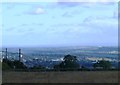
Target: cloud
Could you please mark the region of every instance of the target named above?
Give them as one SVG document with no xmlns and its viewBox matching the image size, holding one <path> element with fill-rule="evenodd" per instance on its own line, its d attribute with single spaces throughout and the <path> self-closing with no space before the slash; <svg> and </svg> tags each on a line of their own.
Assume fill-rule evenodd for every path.
<svg viewBox="0 0 120 85">
<path fill-rule="evenodd" d="M 89 33 L 87 32 L 92 33 L 99 33 L 97 32 L 101 33 L 108 30 L 113 30 L 114 31 L 115 30 L 116 32 L 118 24 L 117 21 L 117 19 L 113 18 L 113 16 L 90 16 L 86 17 L 83 21 L 84 22 L 77 22 L 67 23 L 67 22 L 63 24 L 64 23 L 58 23 L 60 24 L 53 25 L 53 27 L 58 28 L 66 28 L 62 30 L 68 30 L 65 32 L 71 32 L 74 33 L 72 32 L 77 33 Z M 65 17 L 67 16 L 65 15 L 64 15 Z"/>
<path fill-rule="evenodd" d="M 75 17 L 77 15 L 81 15 L 79 14 L 83 13 L 83 11 L 79 9 L 69 10 L 69 9 L 65 11 L 62 15 L 62 17 Z"/>
<path fill-rule="evenodd" d="M 79 3 L 77 2 L 62 2 L 60 1 L 59 3 L 59 0 L 57 4 L 62 6 L 66 6 L 71 7 L 79 5 Z"/>
<path fill-rule="evenodd" d="M 14 3 L 10 3 L 6 2 L 7 3 L 2 3 L 4 7 L 5 4 L 6 10 L 10 10 L 13 9 L 18 5 Z"/>
<path fill-rule="evenodd" d="M 21 25 L 10 27 L 5 29 L 5 31 L 9 32 L 17 30 L 21 28 L 22 27 L 27 26 L 27 24 L 21 24 Z"/>
<path fill-rule="evenodd" d="M 36 15 L 43 14 L 45 13 L 45 10 L 43 8 L 39 7 L 37 8 L 36 8 L 33 10 L 27 13 L 30 14 Z"/>
<path fill-rule="evenodd" d="M 37 14 L 42 14 L 46 12 L 41 8 L 37 8 L 34 13 Z"/>
<path fill-rule="evenodd" d="M 107 16 L 88 16 L 90 17 L 86 17 L 83 22 L 86 23 L 90 23 L 94 21 L 95 22 L 101 21 L 102 22 L 106 22 L 117 23 L 115 22 L 111 22 L 113 21 L 117 21 L 117 19 L 115 19 L 112 15 L 111 17 Z"/>
<path fill-rule="evenodd" d="M 22 24 L 15 26 L 4 29 L 4 31 L 9 32 L 7 33 L 12 34 L 12 32 L 20 34 L 27 33 L 31 33 L 32 31 L 36 31 L 37 30 L 38 33 L 39 31 L 39 29 L 36 29 L 38 26 L 43 26 L 43 24 L 41 23 L 31 23 L 29 24 Z"/>
<path fill-rule="evenodd" d="M 114 11 L 113 16 L 113 18 L 117 18 L 118 20 L 118 11 Z M 120 13 L 119 12 L 119 14 L 120 14 Z"/>
<path fill-rule="evenodd" d="M 61 16 L 64 17 L 72 17 L 73 15 L 67 12 L 66 12 Z"/>
<path fill-rule="evenodd" d="M 59 33 L 63 34 L 61 33 L 68 35 L 74 35 L 78 36 L 83 34 L 92 35 L 94 34 L 99 35 L 117 35 L 118 29 L 117 25 L 118 27 L 117 19 L 116 19 L 112 17 L 93 16 L 89 16 L 88 18 L 87 16 L 83 22 L 79 22 L 75 23 L 76 22 L 68 23 L 61 23 L 52 25 L 51 27 L 54 28 L 54 34 L 56 31 L 57 35 Z M 63 29 L 60 28 L 65 28 Z M 105 33 L 107 34 L 104 34 Z"/>
<path fill-rule="evenodd" d="M 120 0 L 58 0 L 58 2 L 107 2 L 105 3 L 110 2 L 118 2 Z"/>
<path fill-rule="evenodd" d="M 112 35 L 117 37 L 118 33 L 117 35 L 118 31 L 118 20 L 111 17 L 94 17 L 88 16 L 90 17 L 87 17 L 84 21 L 82 25 L 86 26 L 86 28 L 92 28 L 89 30 L 94 31 L 95 29 L 97 34 L 98 32 L 102 34 L 112 36 Z M 105 33 L 107 34 L 104 34 Z"/>
<path fill-rule="evenodd" d="M 14 31 L 15 29 L 15 27 L 13 27 L 5 29 L 5 31 L 10 32 L 10 31 Z"/>
<path fill-rule="evenodd" d="M 116 3 L 117 2 L 119 1 L 117 0 L 58 0 L 57 4 L 58 2 L 58 5 L 60 5 L 64 7 L 71 7 L 80 5 L 81 6 L 87 7 L 91 7 L 95 5 L 96 4 L 108 5 L 112 5 Z"/>
</svg>

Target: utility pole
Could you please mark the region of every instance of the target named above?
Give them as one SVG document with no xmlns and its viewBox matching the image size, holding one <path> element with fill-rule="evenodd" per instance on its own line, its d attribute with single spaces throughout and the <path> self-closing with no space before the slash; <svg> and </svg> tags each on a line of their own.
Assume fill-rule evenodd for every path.
<svg viewBox="0 0 120 85">
<path fill-rule="evenodd" d="M 5 59 L 7 59 L 7 53 L 8 55 L 7 49 L 6 47 L 5 52 Z"/>
<path fill-rule="evenodd" d="M 21 49 L 19 49 L 19 61 L 21 61 Z"/>
</svg>

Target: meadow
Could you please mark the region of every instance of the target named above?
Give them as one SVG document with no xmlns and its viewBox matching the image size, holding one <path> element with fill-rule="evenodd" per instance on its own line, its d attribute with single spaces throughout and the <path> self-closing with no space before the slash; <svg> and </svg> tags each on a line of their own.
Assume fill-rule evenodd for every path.
<svg viewBox="0 0 120 85">
<path fill-rule="evenodd" d="M 71 71 L 57 72 L 59 71 L 55 72 L 20 72 L 8 71 L 4 71 L 2 74 L 2 83 L 118 83 L 118 73 L 120 72 L 116 71 Z"/>
</svg>

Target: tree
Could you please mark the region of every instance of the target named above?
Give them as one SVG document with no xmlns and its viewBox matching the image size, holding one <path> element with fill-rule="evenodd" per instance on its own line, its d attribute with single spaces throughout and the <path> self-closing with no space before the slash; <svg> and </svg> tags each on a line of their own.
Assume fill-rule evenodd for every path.
<svg viewBox="0 0 120 85">
<path fill-rule="evenodd" d="M 16 69 L 26 69 L 27 68 L 23 63 L 18 60 L 14 60 L 16 61 L 13 61 L 13 68 Z"/>
<path fill-rule="evenodd" d="M 112 65 L 110 61 L 101 60 L 96 63 L 92 65 L 94 66 L 92 67 L 96 68 L 109 69 L 110 69 Z"/>
<path fill-rule="evenodd" d="M 8 65 L 8 64 L 3 62 L 2 65 L 2 70 L 8 70 L 12 68 Z"/>
<path fill-rule="evenodd" d="M 21 62 L 17 60 L 11 61 L 7 59 L 3 59 L 2 65 L 2 69 L 6 69 L 4 70 L 11 69 L 26 69 L 27 67 Z"/>
<path fill-rule="evenodd" d="M 46 68 L 40 65 L 38 66 L 34 66 L 29 69 L 38 70 L 46 70 Z"/>
<path fill-rule="evenodd" d="M 81 65 L 81 70 L 88 71 L 86 70 L 91 70 L 87 68 L 88 67 L 82 66 Z"/>
<path fill-rule="evenodd" d="M 74 70 L 79 69 L 80 65 L 79 64 L 76 56 L 70 55 L 66 55 L 63 60 L 60 64 L 54 66 L 54 69 L 61 70 Z"/>
</svg>

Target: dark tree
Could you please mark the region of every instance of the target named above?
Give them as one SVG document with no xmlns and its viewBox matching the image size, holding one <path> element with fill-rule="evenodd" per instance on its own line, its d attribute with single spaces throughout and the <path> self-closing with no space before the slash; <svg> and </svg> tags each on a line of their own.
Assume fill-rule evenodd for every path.
<svg viewBox="0 0 120 85">
<path fill-rule="evenodd" d="M 8 70 L 12 68 L 6 63 L 2 62 L 2 70 Z"/>
<path fill-rule="evenodd" d="M 93 66 L 95 69 L 98 68 L 106 69 L 110 69 L 112 65 L 111 62 L 103 60 L 98 61 L 97 63 L 93 64 Z"/>
<path fill-rule="evenodd" d="M 80 65 L 79 64 L 76 56 L 70 55 L 66 55 L 63 60 L 65 61 L 62 61 L 59 65 L 55 65 L 54 68 L 54 69 L 61 70 L 74 70 L 79 69 Z"/>
<path fill-rule="evenodd" d="M 2 66 L 3 70 L 6 69 L 4 70 L 11 69 L 26 69 L 27 67 L 21 62 L 17 60 L 11 61 L 7 59 L 3 59 Z"/>
<path fill-rule="evenodd" d="M 23 63 L 18 60 L 14 60 L 16 61 L 13 61 L 13 68 L 16 69 L 26 69 L 27 68 Z"/>
<path fill-rule="evenodd" d="M 38 66 L 34 66 L 29 69 L 38 70 L 38 69 L 41 70 L 46 70 L 46 68 L 40 65 Z"/>
</svg>

